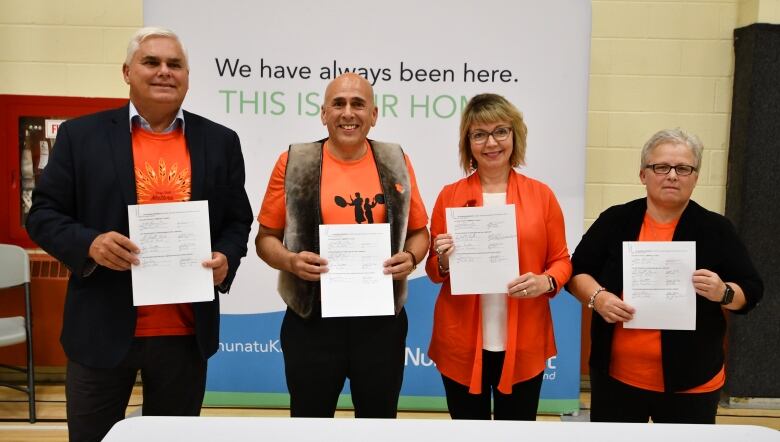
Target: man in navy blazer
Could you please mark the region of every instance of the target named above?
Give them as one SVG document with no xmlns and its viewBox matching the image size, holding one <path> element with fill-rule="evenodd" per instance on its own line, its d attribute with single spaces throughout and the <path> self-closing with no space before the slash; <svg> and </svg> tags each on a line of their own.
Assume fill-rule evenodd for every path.
<svg viewBox="0 0 780 442">
<path fill-rule="evenodd" d="M 68 426 L 71 441 L 101 440 L 115 422 L 122 420 L 139 370 L 143 381 L 143 415 L 199 415 L 205 389 L 206 361 L 218 348 L 219 316 L 219 293 L 228 291 L 242 257 L 247 253 L 247 240 L 253 216 L 244 187 L 245 173 L 239 138 L 234 131 L 180 108 L 189 87 L 187 55 L 175 33 L 161 28 L 142 28 L 131 39 L 123 69 L 124 78 L 130 89 L 130 102 L 124 107 L 66 121 L 59 129 L 52 156 L 37 185 L 27 223 L 28 234 L 39 246 L 68 266 L 72 273 L 68 286 L 61 341 L 68 359 L 66 386 Z M 128 237 L 127 205 L 186 200 L 208 200 L 212 255 L 202 266 L 213 269 L 215 301 L 134 307 L 130 268 L 139 263 L 137 246 Z"/>
</svg>

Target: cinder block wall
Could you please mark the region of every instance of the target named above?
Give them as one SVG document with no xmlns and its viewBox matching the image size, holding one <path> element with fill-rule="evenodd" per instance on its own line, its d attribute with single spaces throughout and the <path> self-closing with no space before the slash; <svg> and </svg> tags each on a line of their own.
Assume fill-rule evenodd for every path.
<svg viewBox="0 0 780 442">
<path fill-rule="evenodd" d="M 606 207 L 645 195 L 639 179 L 639 149 L 657 129 L 680 126 L 699 135 L 705 146 L 702 169 L 693 198 L 705 207 L 720 213 L 724 211 L 733 70 L 733 29 L 757 22 L 780 23 L 780 0 L 731 0 L 667 1 L 593 0 L 586 182 L 585 221 L 586 228 Z"/>
<path fill-rule="evenodd" d="M 611 205 L 644 195 L 638 176 L 639 148 L 656 129 L 680 126 L 699 134 L 706 146 L 703 167 L 694 198 L 706 207 L 722 213 L 725 202 L 725 185 L 733 70 L 732 35 L 733 28 L 756 22 L 780 22 L 780 0 L 593 0 L 593 27 L 591 57 L 585 225 L 589 225 L 600 212 Z M 114 97 L 126 97 L 127 89 L 120 74 L 127 39 L 142 23 L 142 0 L 0 0 L 0 94 L 15 94 Z"/>
<path fill-rule="evenodd" d="M 127 97 L 127 87 L 122 80 L 121 69 L 128 39 L 137 28 L 143 25 L 142 0 L 0 0 L 0 94 L 77 96 L 96 97 Z"/>
<path fill-rule="evenodd" d="M 702 169 L 693 198 L 706 207 L 722 213 L 725 202 L 725 187 L 733 66 L 732 32 L 737 23 L 738 1 L 681 2 L 677 1 L 594 1 L 590 80 L 586 189 L 586 225 L 606 207 L 645 195 L 644 188 L 639 181 L 639 151 L 644 142 L 658 129 L 679 126 L 699 135 L 705 146 Z"/>
</svg>

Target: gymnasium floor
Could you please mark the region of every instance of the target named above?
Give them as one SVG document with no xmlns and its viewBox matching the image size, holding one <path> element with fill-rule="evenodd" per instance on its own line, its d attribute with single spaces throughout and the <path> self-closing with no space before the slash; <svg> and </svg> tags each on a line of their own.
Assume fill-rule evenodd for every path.
<svg viewBox="0 0 780 442">
<path fill-rule="evenodd" d="M 65 401 L 64 384 L 42 384 L 36 387 L 38 423 L 30 425 L 27 421 L 27 403 L 25 394 L 6 388 L 0 388 L 0 441 L 7 442 L 17 441 L 36 442 L 67 441 L 67 431 L 65 417 Z M 717 424 L 743 424 L 764 426 L 780 430 L 780 409 L 739 409 L 720 407 L 718 411 Z M 287 409 L 224 408 L 205 407 L 202 412 L 202 416 L 289 416 Z M 590 391 L 584 391 L 581 395 L 581 415 L 574 416 L 540 415 L 537 420 L 565 421 L 574 420 L 587 420 L 590 403 Z M 427 412 L 399 412 L 399 418 L 434 419 L 449 419 L 447 413 Z M 128 414 L 136 411 L 141 402 L 141 387 L 135 387 L 128 409 Z M 339 411 L 336 417 L 352 417 L 351 411 Z"/>
</svg>

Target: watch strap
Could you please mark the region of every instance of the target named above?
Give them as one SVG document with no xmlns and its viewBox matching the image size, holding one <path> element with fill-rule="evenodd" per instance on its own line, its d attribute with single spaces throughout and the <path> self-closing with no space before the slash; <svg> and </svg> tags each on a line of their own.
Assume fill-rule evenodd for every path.
<svg viewBox="0 0 780 442">
<path fill-rule="evenodd" d="M 722 305 L 726 305 L 730 304 L 733 300 L 734 296 L 734 292 L 735 293 L 733 289 L 728 283 L 724 283 L 726 288 L 725 288 L 723 296 L 719 303 Z"/>
</svg>

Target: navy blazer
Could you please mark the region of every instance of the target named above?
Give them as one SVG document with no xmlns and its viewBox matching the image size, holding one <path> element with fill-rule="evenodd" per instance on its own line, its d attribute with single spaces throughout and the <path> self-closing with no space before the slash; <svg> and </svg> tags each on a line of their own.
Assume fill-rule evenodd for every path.
<svg viewBox="0 0 780 442">
<path fill-rule="evenodd" d="M 60 126 L 51 157 L 34 190 L 33 203 L 25 224 L 29 235 L 41 248 L 65 264 L 71 271 L 65 305 L 61 343 L 69 359 L 92 367 L 107 368 L 117 366 L 130 350 L 136 326 L 136 309 L 132 304 L 131 272 L 116 271 L 100 266 L 86 277 L 83 272 L 94 263 L 88 255 L 89 247 L 98 235 L 112 230 L 128 236 L 127 206 L 137 203 L 128 105 L 121 108 L 89 115 L 67 121 Z M 220 252 L 227 256 L 229 268 L 223 287 L 226 292 L 232 282 L 241 259 L 247 253 L 247 242 L 253 215 L 244 186 L 245 171 L 239 138 L 234 131 L 197 115 L 184 111 L 185 136 L 191 162 L 191 200 L 208 200 L 212 251 Z M 196 337 L 204 360 L 217 351 L 219 330 L 219 293 L 215 287 L 215 301 L 193 303 Z"/>
</svg>

